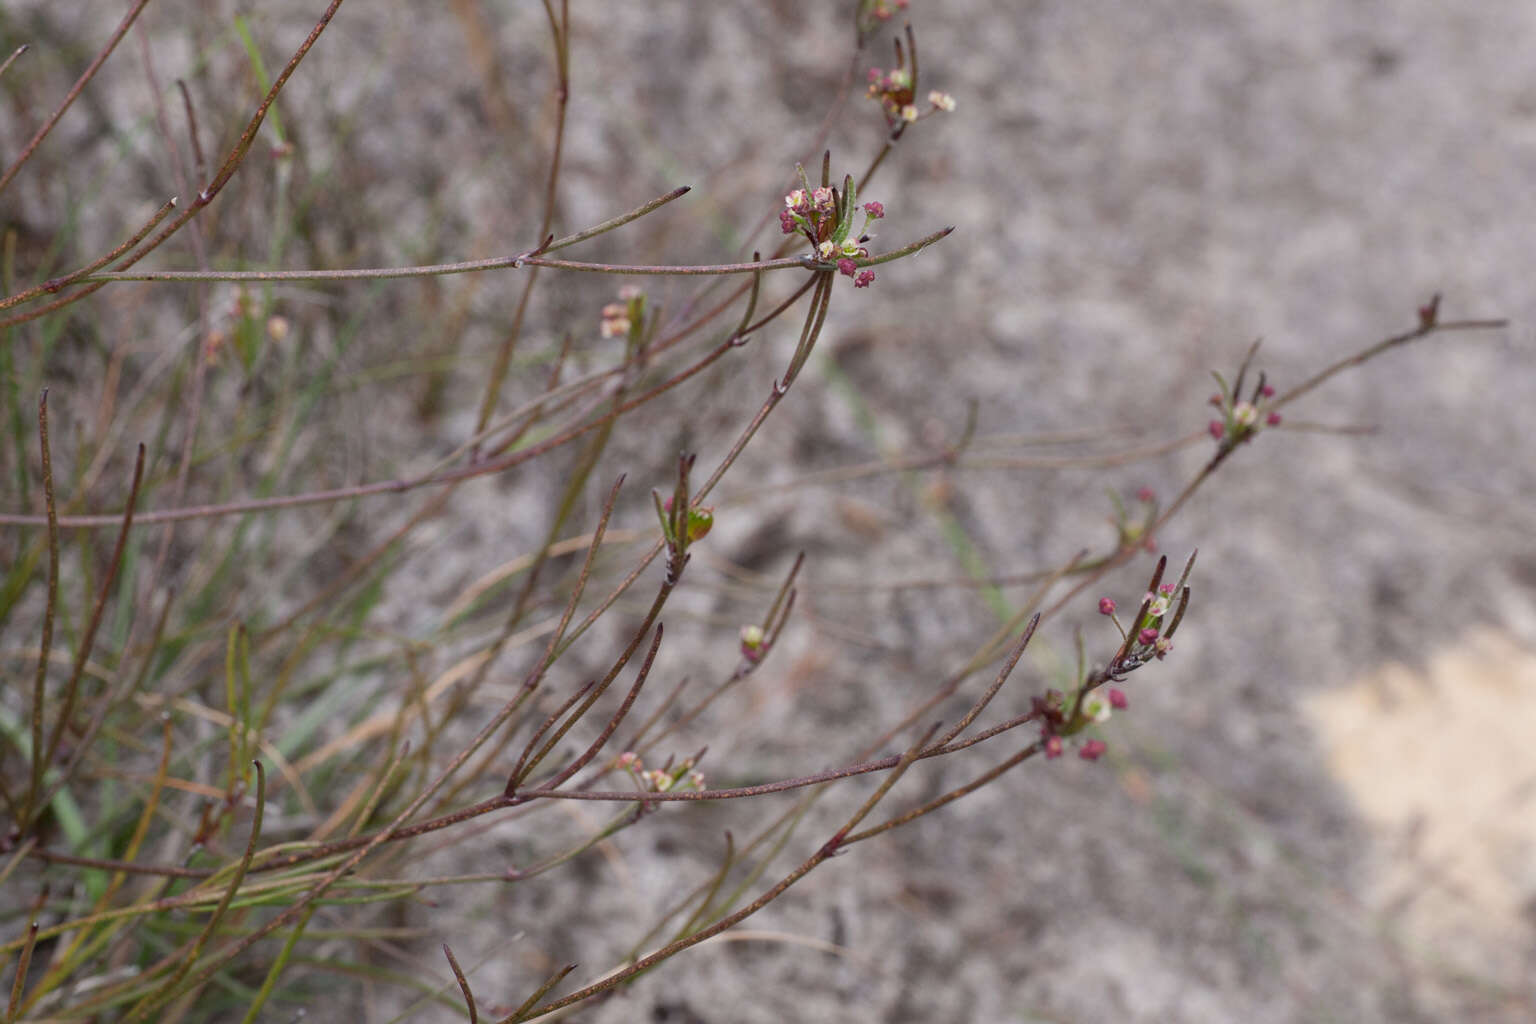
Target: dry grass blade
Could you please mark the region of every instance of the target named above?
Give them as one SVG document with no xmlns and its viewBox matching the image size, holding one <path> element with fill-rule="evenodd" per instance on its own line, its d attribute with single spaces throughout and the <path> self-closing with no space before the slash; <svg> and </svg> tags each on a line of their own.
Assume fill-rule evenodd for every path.
<svg viewBox="0 0 1536 1024">
<path fill-rule="evenodd" d="M 194 985 L 183 989 L 178 985 L 199 959 L 206 944 L 214 934 L 244 880 L 251 863 L 261 831 L 266 799 L 265 770 L 260 760 L 252 760 L 256 776 L 256 789 L 253 819 L 245 850 L 217 906 L 187 952 L 180 958 L 177 966 L 166 980 L 131 1009 L 125 1018 L 125 1024 L 130 1024 L 145 1019 L 172 999 L 205 980 L 204 974 L 194 979 Z"/>
</svg>

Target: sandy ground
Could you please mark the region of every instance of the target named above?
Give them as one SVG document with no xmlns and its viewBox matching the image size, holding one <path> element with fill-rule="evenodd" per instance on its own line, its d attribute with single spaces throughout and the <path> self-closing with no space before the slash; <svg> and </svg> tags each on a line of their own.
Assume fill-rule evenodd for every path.
<svg viewBox="0 0 1536 1024">
<path fill-rule="evenodd" d="M 1174 656 L 1133 679 L 1130 708 L 1107 725 L 1108 759 L 1031 765 L 951 809 L 826 865 L 730 941 L 713 943 L 576 1020 L 599 1022 L 1307 1022 L 1526 1021 L 1536 1016 L 1536 547 L 1531 262 L 1536 215 L 1536 7 L 1523 3 L 913 1 L 925 86 L 949 90 L 960 109 L 916 127 L 867 193 L 887 205 L 882 242 L 956 225 L 950 240 L 837 300 L 822 354 L 720 496 L 721 522 L 679 607 L 718 648 L 664 656 L 660 672 L 729 671 L 731 635 L 763 598 L 730 592 L 728 568 L 780 574 L 797 549 L 809 555 L 801 612 L 782 649 L 736 706 L 699 727 L 716 777 L 773 777 L 841 762 L 962 660 L 997 624 L 997 611 L 976 588 L 846 590 L 845 584 L 964 576 L 941 522 L 957 524 L 994 572 L 1025 572 L 1111 541 L 1105 487 L 1172 494 L 1201 464 L 1203 448 L 1111 470 L 965 472 L 787 490 L 806 472 L 953 441 L 974 398 L 988 439 L 1100 428 L 1141 442 L 1201 429 L 1212 368 L 1231 370 L 1257 336 L 1261 363 L 1280 387 L 1413 322 L 1417 304 L 1441 291 L 1445 317 L 1508 316 L 1507 331 L 1435 339 L 1336 380 L 1288 412 L 1289 423 L 1379 427 L 1363 437 L 1279 430 L 1239 454 L 1158 541 L 1176 559 L 1199 546 L 1195 602 Z M 539 5 L 485 5 L 478 34 L 464 19 L 353 0 L 290 91 L 285 114 L 321 184 L 315 258 L 346 264 L 484 255 L 525 244 L 508 193 L 537 191 L 539 148 L 508 144 L 507 133 L 547 115 L 547 65 Z M 810 141 L 846 67 L 849 29 L 827 4 L 578 3 L 565 226 L 593 222 L 682 182 L 698 186 L 642 258 L 702 261 L 729 258 Z M 514 1002 L 549 965 L 580 958 L 585 979 L 636 938 L 677 884 L 706 878 L 726 828 L 749 829 L 756 810 L 664 814 L 540 889 L 450 894 L 411 923 L 443 923 L 485 999 Z M 603 463 L 656 479 L 690 441 L 710 465 L 777 373 L 794 340 L 788 327 L 725 368 Z M 478 489 L 433 534 L 462 556 L 420 566 L 421 593 L 448 598 L 539 531 L 552 478 Z M 385 396 L 339 458 L 352 471 L 423 455 L 419 427 Z M 1103 648 L 1110 641 L 1089 597 L 1044 631 L 1009 707 L 1046 684 L 1077 623 Z M 832 130 L 837 169 L 860 167 L 881 136 L 878 116 L 855 102 Z M 510 316 L 512 284 L 479 285 L 464 350 L 483 353 Z M 820 806 L 780 865 L 804 856 L 859 794 L 852 790 Z M 425 424 L 432 446 L 461 438 L 478 394 L 465 374 L 463 400 Z M 914 773 L 908 797 L 938 793 L 1006 754 Z M 292 3 L 257 19 L 276 55 L 307 27 Z M 578 285 L 546 294 L 543 316 L 578 315 L 602 296 Z M 463 855 L 500 865 L 526 839 L 505 831 Z M 366 312 L 376 352 L 415 345 L 386 331 L 394 307 Z M 1104 588 L 1125 603 L 1137 597 L 1151 558 Z M 486 75 L 524 106 L 482 109 Z M 397 599 L 380 613 L 407 630 L 420 600 Z M 180 31 L 170 6 L 147 17 L 169 47 Z M 592 257 L 639 259 L 620 235 Z M 448 981 L 431 941 L 411 949 Z M 384 1001 L 353 1009 L 384 1020 Z"/>
</svg>

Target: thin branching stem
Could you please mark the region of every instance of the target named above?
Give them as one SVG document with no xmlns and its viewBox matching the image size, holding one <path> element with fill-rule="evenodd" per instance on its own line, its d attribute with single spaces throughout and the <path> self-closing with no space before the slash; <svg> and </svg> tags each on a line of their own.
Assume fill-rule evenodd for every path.
<svg viewBox="0 0 1536 1024">
<path fill-rule="evenodd" d="M 59 537 L 47 413 L 48 390 L 44 389 L 38 403 L 38 429 L 48 536 L 48 556 L 49 560 L 47 593 L 39 646 L 39 658 L 34 680 L 31 711 L 31 769 L 27 796 L 22 805 L 22 817 L 18 823 L 24 830 L 41 811 L 38 801 L 41 791 L 46 763 L 44 725 L 47 667 L 51 648 L 59 585 Z"/>
<path fill-rule="evenodd" d="M 691 947 L 733 927 L 772 902 L 818 866 L 837 853 L 853 830 L 884 798 L 915 761 L 926 743 L 939 728 L 935 725 L 922 735 L 898 760 L 881 784 L 831 837 L 809 857 L 777 883 L 745 907 L 644 957 L 592 985 L 533 1009 L 523 1009 L 502 1019 L 498 1024 L 511 1024 L 540 1017 L 566 1006 L 577 1004 L 610 989 Z"/>
<path fill-rule="evenodd" d="M 84 633 L 78 642 L 71 674 L 64 688 L 61 708 L 47 745 L 45 763 L 53 763 L 74 712 L 79 687 L 116 578 L 122 564 L 133 519 L 133 514 L 143 477 L 146 453 L 145 445 L 138 446 L 134 470 L 121 526 L 107 570 L 100 583 L 96 602 Z"/>
<path fill-rule="evenodd" d="M 0 176 L 0 191 L 4 190 L 22 167 L 46 138 L 104 64 L 147 4 L 149 0 L 136 0 L 107 41 L 68 92 L 59 105 L 23 148 L 16 158 Z M 1 74 L 27 47 L 19 47 L 0 69 Z"/>
</svg>

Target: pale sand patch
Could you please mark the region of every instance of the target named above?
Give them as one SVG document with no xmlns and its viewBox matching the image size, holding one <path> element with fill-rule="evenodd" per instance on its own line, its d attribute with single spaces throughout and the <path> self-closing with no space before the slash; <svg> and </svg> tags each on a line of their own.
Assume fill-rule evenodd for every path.
<svg viewBox="0 0 1536 1024">
<path fill-rule="evenodd" d="M 1532 941 L 1531 908 L 1536 897 L 1536 657 L 1503 632 L 1479 628 L 1431 657 L 1423 671 L 1392 663 L 1346 687 L 1311 697 L 1303 705 L 1326 751 L 1332 773 L 1351 795 L 1379 839 L 1367 858 L 1371 873 L 1360 898 L 1379 915 L 1384 928 L 1422 961 L 1492 981 L 1512 982 L 1522 976 Z"/>
</svg>

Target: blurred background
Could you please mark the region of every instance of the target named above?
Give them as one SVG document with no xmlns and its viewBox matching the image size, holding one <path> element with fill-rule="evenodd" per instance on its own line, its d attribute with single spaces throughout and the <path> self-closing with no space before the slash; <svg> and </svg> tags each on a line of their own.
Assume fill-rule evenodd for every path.
<svg viewBox="0 0 1536 1024">
<path fill-rule="evenodd" d="M 1108 457 L 1203 430 L 1214 368 L 1230 376 L 1257 337 L 1257 363 L 1280 390 L 1417 321 L 1416 309 L 1440 292 L 1442 318 L 1507 317 L 1507 330 L 1433 336 L 1328 382 L 1230 460 L 1155 540 L 1176 565 L 1198 547 L 1193 602 L 1173 655 L 1127 683 L 1130 706 L 1104 726 L 1105 760 L 1032 762 L 956 805 L 827 864 L 745 925 L 746 937 L 707 944 L 572 1020 L 713 1024 L 780 1021 L 1523 1021 L 1536 1017 L 1536 593 L 1532 239 L 1536 237 L 1536 8 L 1526 3 L 912 1 L 923 93 L 946 90 L 958 109 L 913 125 L 860 197 L 884 202 L 877 251 L 954 224 L 953 235 L 859 291 L 839 287 L 821 348 L 717 496 L 717 522 L 670 614 L 657 691 L 690 672 L 718 679 L 734 666 L 737 629 L 765 607 L 797 552 L 806 552 L 801 594 L 784 643 L 744 691 L 692 727 L 711 780 L 767 780 L 844 763 L 955 670 L 1032 591 L 1014 579 L 1114 545 L 1109 493 L 1175 495 L 1211 454 L 1207 443 L 1122 462 Z M 416 5 L 350 2 L 300 69 L 244 168 L 204 219 L 208 263 L 225 268 L 379 266 L 510 254 L 534 244 L 551 143 L 554 73 L 543 6 L 499 0 Z M 852 4 L 788 0 L 751 4 L 574 2 L 568 123 L 555 232 L 584 228 L 684 183 L 691 195 L 570 257 L 628 263 L 714 263 L 775 244 L 780 198 L 825 139 L 835 176 L 865 168 L 887 135 L 878 107 L 861 96 L 866 67 L 891 67 L 891 29 L 855 57 Z M 471 434 L 488 365 L 512 322 L 522 279 L 506 274 L 264 292 L 291 329 L 252 363 L 237 353 L 234 287 L 112 285 L 54 336 L 12 335 L 17 394 L 50 385 L 61 459 L 106 411 L 95 403 L 114 364 L 152 382 L 202 345 L 198 311 L 226 335 L 208 382 L 205 444 L 248 447 L 191 478 L 208 500 L 251 494 L 276 441 L 220 415 L 274 384 L 324 371 L 324 419 L 290 438 L 308 475 L 275 480 L 281 493 L 421 472 Z M 214 166 L 258 97 L 249 46 L 277 69 L 322 10 L 313 2 L 191 4 L 158 2 L 2 200 L 19 282 L 58 255 L 101 252 L 181 186 L 157 125 L 150 75 L 181 124 L 173 80 L 186 79 Z M 448 938 L 483 998 L 515 1005 L 554 965 L 579 959 L 589 980 L 719 860 L 722 838 L 788 805 L 672 808 L 535 886 L 443 891 L 399 913 L 433 935 L 350 953 L 450 978 L 436 950 Z M 568 465 L 554 460 L 467 487 L 420 536 L 365 620 L 378 635 L 412 638 L 484 573 L 538 543 Z M 636 529 L 683 447 L 712 468 L 783 370 L 798 329 L 786 321 L 624 430 L 595 473 L 587 522 L 618 472 L 631 478 L 621 526 Z M 416 507 L 381 501 L 256 519 L 268 553 L 220 615 L 280 619 Z M 7 162 L 121 16 L 121 4 L 14 2 L 0 12 L 0 43 L 34 48 L 0 80 Z M 536 392 L 566 330 L 578 369 L 613 359 L 596 326 L 619 281 L 550 275 L 536 290 L 508 399 Z M 1016 713 L 1070 663 L 1076 626 L 1100 659 L 1115 646 L 1094 591 L 1047 622 L 1000 703 Z M 506 827 L 427 855 L 438 870 L 500 870 L 529 840 Z M 1026 737 L 913 773 L 893 799 L 935 796 L 1013 752 Z M 774 866 L 787 872 L 858 800 L 854 788 L 819 805 Z M 347 679 L 335 732 L 402 685 L 388 665 Z M 975 402 L 973 459 L 919 472 L 849 470 L 959 443 Z M 395 990 L 366 984 L 329 997 L 361 1020 L 390 1020 L 408 1004 Z M 1101 593 L 1134 605 L 1155 562 L 1151 554 L 1104 581 Z M 646 280 L 665 318 L 701 301 L 688 280 Z M 126 415 L 112 472 L 126 474 L 132 441 L 180 422 Z M 179 532 L 180 559 L 237 528 L 212 521 Z M 611 657 L 613 633 L 572 654 L 571 678 Z M 186 240 L 154 265 L 194 266 Z M 457 1019 L 433 1005 L 413 1019 Z"/>
</svg>

